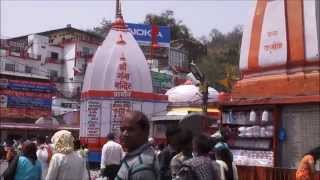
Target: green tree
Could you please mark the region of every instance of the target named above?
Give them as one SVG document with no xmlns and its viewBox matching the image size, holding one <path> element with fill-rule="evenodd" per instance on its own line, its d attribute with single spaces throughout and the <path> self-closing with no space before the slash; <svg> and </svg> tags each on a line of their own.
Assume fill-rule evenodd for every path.
<svg viewBox="0 0 320 180">
<path fill-rule="evenodd" d="M 111 21 L 104 18 L 103 19 L 100 24 L 100 25 L 95 27 L 92 29 L 86 30 L 89 32 L 93 33 L 102 37 L 102 38 L 106 37 L 106 36 L 110 30 L 112 26 L 112 22 Z"/>
<path fill-rule="evenodd" d="M 174 16 L 174 12 L 171 10 L 166 10 L 159 15 L 155 14 L 147 14 L 144 21 L 145 24 L 155 24 L 161 26 L 169 26 L 171 30 L 171 46 L 181 48 L 188 52 L 188 58 L 191 63 L 192 60 L 197 61 L 203 56 L 206 54 L 206 46 L 200 41 L 195 38 L 194 38 L 192 34 L 187 26 L 183 24 L 181 20 L 176 20 Z"/>
<path fill-rule="evenodd" d="M 159 15 L 150 13 L 151 14 L 147 14 L 144 21 L 145 24 L 155 24 L 161 26 L 169 26 L 171 30 L 171 40 L 186 39 L 190 39 L 192 38 L 192 34 L 190 32 L 189 28 L 183 24 L 182 25 L 182 21 L 179 20 L 179 21 L 174 18 L 174 12 L 171 10 L 166 10 Z"/>
<path fill-rule="evenodd" d="M 233 31 L 225 34 L 221 33 L 219 30 L 215 29 L 211 30 L 206 40 L 203 36 L 203 42 L 206 42 L 207 48 L 207 56 L 203 57 L 198 64 L 199 68 L 206 74 L 207 79 L 211 85 L 213 85 L 217 90 L 230 91 L 232 87 L 234 81 L 239 78 L 239 69 L 240 47 L 242 35 L 242 26 L 236 26 Z"/>
</svg>

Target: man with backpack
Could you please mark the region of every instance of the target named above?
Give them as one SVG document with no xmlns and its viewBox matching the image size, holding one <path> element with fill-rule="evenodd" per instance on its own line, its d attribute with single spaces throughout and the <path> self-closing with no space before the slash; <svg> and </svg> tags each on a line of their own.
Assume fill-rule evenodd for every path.
<svg viewBox="0 0 320 180">
<path fill-rule="evenodd" d="M 123 144 L 124 148 L 127 152 L 121 163 L 121 166 L 119 170 L 117 175 L 116 180 L 159 180 L 159 167 L 156 155 L 154 150 L 152 146 L 148 143 L 149 129 L 149 123 L 148 119 L 144 113 L 137 111 L 130 111 L 125 114 L 120 126 L 121 135 L 120 137 Z"/>
<path fill-rule="evenodd" d="M 211 149 L 209 137 L 203 134 L 202 134 L 193 139 L 193 147 L 194 157 L 184 162 L 179 171 L 177 175 L 178 176 L 177 180 L 219 180 L 220 178 L 219 169 L 219 165 L 215 162 L 212 161 L 209 156 L 209 153 Z"/>
<path fill-rule="evenodd" d="M 177 153 L 178 148 L 177 147 L 177 137 L 181 130 L 178 126 L 174 126 L 170 127 L 170 125 L 166 130 L 166 137 L 168 146 L 164 148 L 164 150 L 159 153 L 161 154 L 158 155 L 160 170 L 160 179 L 163 180 L 170 180 L 172 179 L 171 175 L 170 164 L 171 160 Z"/>
</svg>

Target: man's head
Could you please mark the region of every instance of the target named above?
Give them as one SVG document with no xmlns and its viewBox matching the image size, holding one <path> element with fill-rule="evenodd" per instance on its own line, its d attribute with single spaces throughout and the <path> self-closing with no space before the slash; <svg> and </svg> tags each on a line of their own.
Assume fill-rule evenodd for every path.
<svg viewBox="0 0 320 180">
<path fill-rule="evenodd" d="M 149 123 L 148 119 L 144 113 L 137 111 L 130 111 L 125 114 L 120 126 L 121 136 L 121 141 L 122 141 L 125 148 L 130 152 L 138 148 L 142 145 L 148 142 L 149 130 Z"/>
<path fill-rule="evenodd" d="M 111 132 L 111 134 L 110 132 L 107 136 L 107 139 L 110 140 L 114 141 L 115 139 L 115 134 Z"/>
<path fill-rule="evenodd" d="M 38 145 L 45 144 L 46 140 L 47 139 L 43 136 L 39 136 L 37 139 L 37 143 L 40 144 Z"/>
<path fill-rule="evenodd" d="M 182 152 L 186 155 L 187 154 L 191 154 L 192 152 L 192 148 L 193 134 L 190 130 L 182 129 L 177 136 L 177 148 L 178 152 Z"/>
<path fill-rule="evenodd" d="M 207 155 L 211 150 L 211 146 L 209 137 L 203 134 L 202 134 L 198 136 L 193 139 L 193 149 L 194 153 L 198 154 L 199 155 Z"/>
<path fill-rule="evenodd" d="M 167 130 L 166 128 L 166 132 L 167 144 L 168 144 L 173 148 L 176 150 L 177 150 L 177 143 L 178 135 L 181 131 L 181 128 L 177 125 L 175 126 L 168 126 Z"/>
</svg>

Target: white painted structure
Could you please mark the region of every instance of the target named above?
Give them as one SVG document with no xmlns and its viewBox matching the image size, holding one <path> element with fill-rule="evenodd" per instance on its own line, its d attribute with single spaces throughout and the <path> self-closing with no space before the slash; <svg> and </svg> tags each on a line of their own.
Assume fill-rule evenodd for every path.
<svg viewBox="0 0 320 180">
<path fill-rule="evenodd" d="M 156 113 L 167 110 L 167 96 L 153 93 L 151 76 L 149 68 L 145 57 L 137 42 L 127 28 L 123 20 L 121 15 L 118 15 L 108 35 L 96 52 L 91 63 L 88 64 L 81 96 L 80 119 L 80 138 L 83 143 L 87 143 L 93 149 L 99 150 L 105 141 L 108 133 L 112 132 L 119 133 L 119 127 L 125 112 L 131 110 L 136 110 L 144 112 L 149 118 Z"/>
<path fill-rule="evenodd" d="M 241 71 L 245 74 L 265 75 L 266 73 L 277 74 L 280 72 L 286 72 L 287 66 L 291 69 L 301 68 L 303 66 L 304 69 L 318 69 L 320 59 L 319 55 L 320 47 L 319 38 L 320 40 L 320 32 L 319 1 L 315 0 L 305 0 L 295 2 L 279 0 L 275 0 L 271 1 L 256 1 L 251 10 L 247 25 L 245 26 L 241 45 L 240 61 L 239 65 Z M 294 3 L 298 3 L 298 5 L 294 5 Z"/>
</svg>

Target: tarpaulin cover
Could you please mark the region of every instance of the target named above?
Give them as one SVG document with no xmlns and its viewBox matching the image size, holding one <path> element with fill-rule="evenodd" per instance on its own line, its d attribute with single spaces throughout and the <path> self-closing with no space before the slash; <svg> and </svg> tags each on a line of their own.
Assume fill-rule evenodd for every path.
<svg viewBox="0 0 320 180">
<path fill-rule="evenodd" d="M 25 97 L 11 96 L 7 96 L 7 107 L 39 107 L 51 109 L 52 100 L 50 99 L 44 99 L 29 97 Z"/>
<path fill-rule="evenodd" d="M 52 83 L 28 81 L 22 80 L 15 80 L 5 79 L 1 79 L 0 82 L 0 87 L 4 89 L 8 89 L 22 91 L 29 91 L 40 92 L 44 92 L 51 93 L 55 91 L 55 87 Z"/>
<path fill-rule="evenodd" d="M 19 91 L 4 89 L 0 89 L 0 95 L 13 96 L 17 96 L 21 97 L 25 96 L 26 97 L 30 97 L 46 99 L 51 99 L 53 95 L 54 94 L 48 93 L 33 92 L 23 91 Z"/>
<path fill-rule="evenodd" d="M 23 119 L 24 118 L 37 119 L 43 116 L 47 116 L 51 114 L 51 110 L 47 109 L 43 109 L 27 108 L 0 108 L 0 118 L 19 118 Z"/>
</svg>

